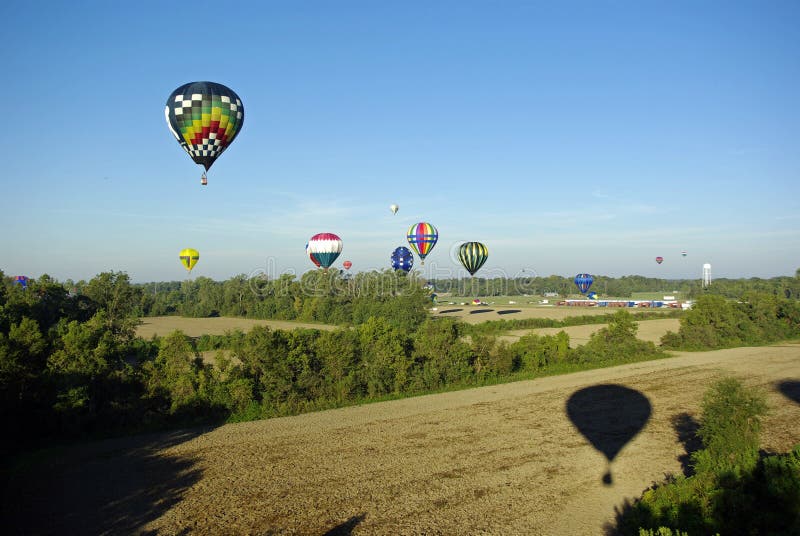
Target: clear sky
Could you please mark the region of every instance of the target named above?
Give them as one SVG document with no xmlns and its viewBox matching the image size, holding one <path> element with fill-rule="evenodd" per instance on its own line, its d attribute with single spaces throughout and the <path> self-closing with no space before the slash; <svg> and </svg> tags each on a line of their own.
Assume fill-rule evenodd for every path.
<svg viewBox="0 0 800 536">
<path fill-rule="evenodd" d="M 106 269 L 126 271 L 135 282 L 184 279 L 177 252 L 186 246 L 198 249 L 202 256 L 192 275 L 224 279 L 241 273 L 305 271 L 313 267 L 303 252 L 309 237 L 321 231 L 339 235 L 353 271 L 384 267 L 411 223 L 429 221 L 441 235 L 424 268 L 442 275 L 457 268 L 450 251 L 464 240 L 486 243 L 491 257 L 478 275 L 529 273 L 700 278 L 702 263 L 710 262 L 714 277 L 769 277 L 795 274 L 800 255 L 800 1 L 410 1 L 319 1 L 289 2 L 3 2 L 1 6 L 0 95 L 5 103 L 0 180 L 0 267 L 6 274 L 87 279 Z M 169 133 L 163 111 L 167 96 L 180 84 L 199 80 L 215 81 L 233 88 L 244 101 L 245 121 L 240 135 L 210 170 L 208 187 L 199 185 L 200 171 Z"/>
</svg>

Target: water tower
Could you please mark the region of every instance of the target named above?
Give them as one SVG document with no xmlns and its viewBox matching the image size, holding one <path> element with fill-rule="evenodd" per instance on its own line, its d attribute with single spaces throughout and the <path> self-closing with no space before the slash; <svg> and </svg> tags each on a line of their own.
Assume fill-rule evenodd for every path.
<svg viewBox="0 0 800 536">
<path fill-rule="evenodd" d="M 702 277 L 702 281 L 703 287 L 709 287 L 711 280 L 711 264 L 705 263 L 703 266 Z"/>
</svg>

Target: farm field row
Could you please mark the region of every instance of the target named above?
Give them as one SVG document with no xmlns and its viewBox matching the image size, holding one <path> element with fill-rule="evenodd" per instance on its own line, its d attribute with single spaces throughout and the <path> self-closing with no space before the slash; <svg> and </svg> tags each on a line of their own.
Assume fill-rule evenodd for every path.
<svg viewBox="0 0 800 536">
<path fill-rule="evenodd" d="M 678 423 L 696 420 L 704 391 L 721 375 L 733 375 L 766 392 L 771 411 L 764 421 L 762 448 L 783 452 L 800 442 L 800 343 L 680 354 L 670 358 L 578 373 L 268 420 L 71 446 L 15 484 L 16 493 L 5 500 L 17 526 L 36 532 L 199 534 L 322 534 L 332 530 L 355 534 L 601 534 L 625 500 L 631 500 L 667 472 L 680 473 L 685 452 Z M 575 392 L 589 393 L 586 416 L 621 403 L 603 398 L 604 386 L 623 386 L 647 401 L 648 418 L 640 432 L 625 433 L 628 440 L 610 463 L 595 441 L 615 441 L 614 423 L 597 420 L 594 440 L 586 439 L 565 407 Z M 608 469 L 612 474 L 611 486 L 601 480 Z"/>
</svg>

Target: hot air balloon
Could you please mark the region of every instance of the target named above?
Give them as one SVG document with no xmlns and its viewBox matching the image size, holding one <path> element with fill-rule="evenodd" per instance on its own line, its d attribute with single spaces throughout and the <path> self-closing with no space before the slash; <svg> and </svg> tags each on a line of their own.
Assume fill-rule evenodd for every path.
<svg viewBox="0 0 800 536">
<path fill-rule="evenodd" d="M 207 185 L 206 173 L 217 159 L 234 140 L 242 128 L 244 116 L 244 110 L 242 102 L 236 93 L 224 85 L 212 82 L 203 81 L 184 84 L 172 92 L 167 101 L 165 109 L 165 116 L 170 130 L 182 147 L 197 164 L 204 166 L 205 170 L 201 178 L 201 184 Z"/>
<path fill-rule="evenodd" d="M 410 246 L 419 256 L 424 266 L 424 258 L 428 255 L 435 245 L 438 239 L 438 231 L 431 223 L 421 222 L 412 225 L 407 232 L 407 239 Z"/>
<path fill-rule="evenodd" d="M 399 206 L 396 204 L 392 204 L 391 206 L 390 204 L 390 209 L 393 214 L 396 214 L 399 209 Z"/>
<path fill-rule="evenodd" d="M 470 274 L 472 277 L 481 268 L 488 258 L 488 248 L 483 244 L 479 242 L 466 242 L 459 247 L 458 257 L 460 262 Z"/>
<path fill-rule="evenodd" d="M 407 248 L 402 246 L 395 249 L 390 256 L 391 262 L 391 267 L 395 270 L 401 270 L 408 273 L 413 267 L 414 260 L 412 252 Z"/>
<path fill-rule="evenodd" d="M 655 259 L 656 263 L 660 265 L 663 261 L 664 260 L 663 257 L 659 256 L 658 255 Z"/>
<path fill-rule="evenodd" d="M 682 251 L 681 254 L 684 258 L 685 257 L 687 256 L 687 252 L 686 251 Z"/>
<path fill-rule="evenodd" d="M 342 241 L 336 234 L 330 233 L 320 233 L 311 237 L 308 243 L 308 247 L 309 255 L 315 264 L 314 259 L 319 262 L 319 266 L 327 270 L 339 256 L 342 250 Z"/>
<path fill-rule="evenodd" d="M 352 262 L 348 260 L 347 260 L 343 262 L 343 267 L 346 268 L 344 269 L 349 271 L 352 266 Z"/>
<path fill-rule="evenodd" d="M 310 253 L 309 248 L 309 244 L 307 243 L 305 247 L 306 254 L 314 265 L 318 268 L 320 267 L 320 262 Z"/>
<path fill-rule="evenodd" d="M 179 254 L 179 258 L 185 269 L 190 272 L 192 270 L 199 260 L 199 252 L 196 250 L 191 248 L 187 248 L 182 250 Z"/>
<path fill-rule="evenodd" d="M 577 286 L 581 293 L 585 294 L 593 283 L 593 278 L 590 274 L 586 273 L 580 273 L 575 276 L 574 282 L 576 286 Z"/>
<path fill-rule="evenodd" d="M 28 288 L 27 287 L 28 282 L 29 278 L 26 276 L 15 276 L 13 282 L 13 284 L 21 286 L 24 289 Z"/>
</svg>

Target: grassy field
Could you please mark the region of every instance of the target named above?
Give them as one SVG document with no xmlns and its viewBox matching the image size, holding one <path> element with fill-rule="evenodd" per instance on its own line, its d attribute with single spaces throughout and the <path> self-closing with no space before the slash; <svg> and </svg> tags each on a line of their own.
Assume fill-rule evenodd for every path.
<svg viewBox="0 0 800 536">
<path fill-rule="evenodd" d="M 18 478 L 4 502 L 9 527 L 24 527 L 25 533 L 68 534 L 476 534 L 599 535 L 613 518 L 616 509 L 668 473 L 681 474 L 688 447 L 686 423 L 696 422 L 703 393 L 720 375 L 732 375 L 765 392 L 772 410 L 763 422 L 762 448 L 783 453 L 800 441 L 800 394 L 785 388 L 800 379 L 800 343 L 679 354 L 672 358 L 539 379 L 261 421 L 103 441 L 66 448 Z M 567 402 L 580 391 L 593 397 L 585 411 L 608 412 L 620 402 L 602 398 L 602 386 L 623 385 L 649 403 L 643 429 L 619 428 L 620 423 L 598 421 L 596 429 L 609 435 L 587 440 L 567 409 Z M 621 435 L 625 446 L 610 460 L 598 446 Z M 603 474 L 610 470 L 613 484 L 604 485 Z"/>
<path fill-rule="evenodd" d="M 176 316 L 143 317 L 136 331 L 137 336 L 149 338 L 154 335 L 165 336 L 176 330 L 180 330 L 190 337 L 198 337 L 205 334 L 212 335 L 222 335 L 229 331 L 238 329 L 246 333 L 256 325 L 267 326 L 274 329 L 288 330 L 300 328 L 327 330 L 334 330 L 336 326 L 324 324 L 295 322 L 274 320 L 259 320 L 234 317 L 190 318 Z"/>
</svg>

